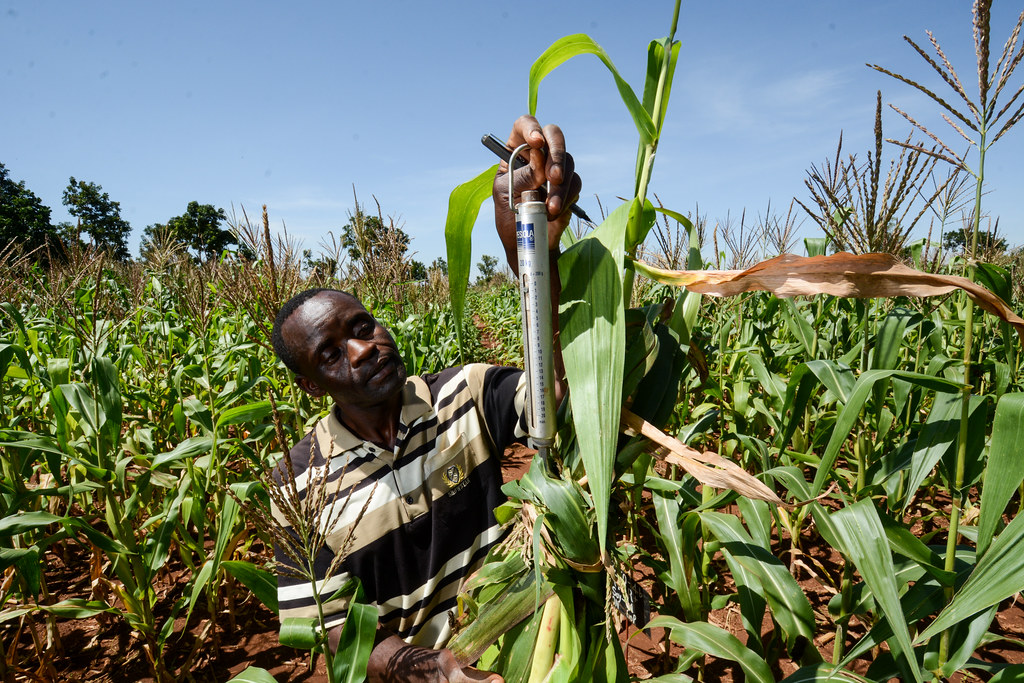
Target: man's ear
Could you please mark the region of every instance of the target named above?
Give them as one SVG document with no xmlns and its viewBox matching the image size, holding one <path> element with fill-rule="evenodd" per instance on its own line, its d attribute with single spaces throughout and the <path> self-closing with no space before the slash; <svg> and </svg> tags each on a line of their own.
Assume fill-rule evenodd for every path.
<svg viewBox="0 0 1024 683">
<path fill-rule="evenodd" d="M 326 395 L 326 391 L 317 384 L 305 376 L 300 375 L 296 375 L 295 380 L 296 384 L 306 393 L 310 395 L 311 397 L 319 399 Z"/>
</svg>

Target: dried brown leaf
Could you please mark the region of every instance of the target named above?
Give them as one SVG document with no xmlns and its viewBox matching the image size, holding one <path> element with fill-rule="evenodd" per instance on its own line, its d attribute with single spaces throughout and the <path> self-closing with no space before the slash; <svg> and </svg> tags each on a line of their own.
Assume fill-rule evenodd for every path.
<svg viewBox="0 0 1024 683">
<path fill-rule="evenodd" d="M 663 432 L 653 425 L 623 407 L 620 422 L 629 430 L 642 435 L 661 447 L 653 455 L 664 461 L 678 466 L 705 485 L 720 489 L 732 490 L 748 498 L 761 500 L 785 507 L 790 507 L 762 482 L 735 463 L 714 453 L 697 451 Z"/>
<path fill-rule="evenodd" d="M 981 308 L 1007 322 L 1024 338 L 1024 321 L 1001 299 L 989 290 L 964 277 L 922 272 L 904 265 L 890 254 L 872 253 L 857 255 L 842 252 L 826 256 L 804 257 L 786 254 L 760 263 L 745 270 L 719 271 L 662 271 L 639 261 L 633 261 L 639 273 L 662 283 L 685 287 L 691 291 L 714 296 L 733 296 L 750 291 L 768 291 L 780 297 L 821 294 L 860 298 L 907 296 L 922 297 L 943 295 L 961 288 Z"/>
</svg>

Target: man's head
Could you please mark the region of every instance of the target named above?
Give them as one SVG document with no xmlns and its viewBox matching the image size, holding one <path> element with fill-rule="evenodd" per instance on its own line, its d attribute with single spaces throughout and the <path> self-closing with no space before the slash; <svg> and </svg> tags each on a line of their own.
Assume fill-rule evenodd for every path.
<svg viewBox="0 0 1024 683">
<path fill-rule="evenodd" d="M 284 364 L 296 374 L 296 383 L 314 398 L 329 394 L 337 403 L 367 407 L 381 403 L 393 397 L 405 385 L 406 373 L 403 361 L 391 335 L 363 306 L 357 298 L 346 292 L 327 289 L 311 289 L 296 295 L 283 306 L 276 318 L 272 338 L 275 351 Z"/>
</svg>

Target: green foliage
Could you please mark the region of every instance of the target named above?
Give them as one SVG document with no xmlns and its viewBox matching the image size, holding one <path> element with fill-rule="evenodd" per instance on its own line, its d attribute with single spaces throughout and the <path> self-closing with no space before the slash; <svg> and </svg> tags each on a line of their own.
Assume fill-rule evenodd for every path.
<svg viewBox="0 0 1024 683">
<path fill-rule="evenodd" d="M 379 249 L 379 245 L 386 229 L 379 217 L 366 214 L 358 210 L 343 227 L 341 241 L 342 245 L 347 251 L 350 258 L 354 261 L 360 261 L 368 258 L 372 258 Z M 398 230 L 398 241 L 407 248 L 409 241 L 409 237 L 404 231 Z"/>
<path fill-rule="evenodd" d="M 59 236 L 50 221 L 50 211 L 33 192 L 26 187 L 24 181 L 15 182 L 10 177 L 9 170 L 0 162 L 0 251 L 15 243 L 26 252 L 44 248 L 49 244 L 55 244 Z"/>
<path fill-rule="evenodd" d="M 78 219 L 77 229 L 89 235 L 93 246 L 108 252 L 117 260 L 123 261 L 128 259 L 127 240 L 131 230 L 129 223 L 121 218 L 119 202 L 110 199 L 109 194 L 102 191 L 102 186 L 92 182 L 78 181 L 72 176 L 63 194 L 62 202 L 72 216 Z"/>
<path fill-rule="evenodd" d="M 477 268 L 480 274 L 477 281 L 477 284 L 485 283 L 493 279 L 497 272 L 498 258 L 485 254 L 481 256 L 481 261 L 477 264 Z"/>
<path fill-rule="evenodd" d="M 978 234 L 978 247 L 984 254 L 993 255 L 998 255 L 1006 252 L 1009 246 L 1007 240 L 999 236 L 996 230 L 980 230 Z M 961 255 L 969 252 L 971 237 L 970 233 L 962 230 L 952 230 L 943 234 L 942 243 L 943 248 L 953 255 Z"/>
<path fill-rule="evenodd" d="M 186 213 L 170 218 L 164 225 L 152 225 L 145 228 L 140 250 L 143 256 L 152 249 L 155 243 L 166 241 L 181 245 L 194 251 L 197 256 L 204 260 L 218 257 L 225 248 L 239 243 L 231 231 L 219 226 L 228 219 L 224 211 L 209 204 L 199 204 L 196 200 L 188 203 Z"/>
</svg>

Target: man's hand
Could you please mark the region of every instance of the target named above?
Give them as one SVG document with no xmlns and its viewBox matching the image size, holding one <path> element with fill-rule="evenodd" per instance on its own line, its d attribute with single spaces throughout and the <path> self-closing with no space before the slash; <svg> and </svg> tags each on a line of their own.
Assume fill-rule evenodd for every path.
<svg viewBox="0 0 1024 683">
<path fill-rule="evenodd" d="M 503 683 L 502 677 L 497 674 L 481 671 L 472 667 L 460 667 L 452 652 L 446 649 L 436 650 L 409 645 L 396 636 L 391 635 L 377 644 L 372 652 L 368 668 L 368 680 L 374 683 L 470 683 L 484 681 L 491 683 Z"/>
<path fill-rule="evenodd" d="M 530 148 L 521 153 L 530 163 L 513 173 L 513 190 L 516 200 L 525 190 L 542 189 L 548 183 L 546 203 L 549 223 L 549 251 L 557 251 L 561 233 L 569 223 L 571 207 L 579 197 L 582 181 L 575 171 L 572 157 L 566 152 L 564 137 L 560 128 L 554 125 L 541 126 L 533 116 L 523 116 L 515 121 L 507 143 L 513 149 L 522 144 L 529 144 Z M 515 215 L 509 208 L 507 162 L 502 162 L 496 175 L 493 190 L 496 227 L 506 253 L 506 261 L 515 273 L 518 268 L 515 229 Z"/>
</svg>

